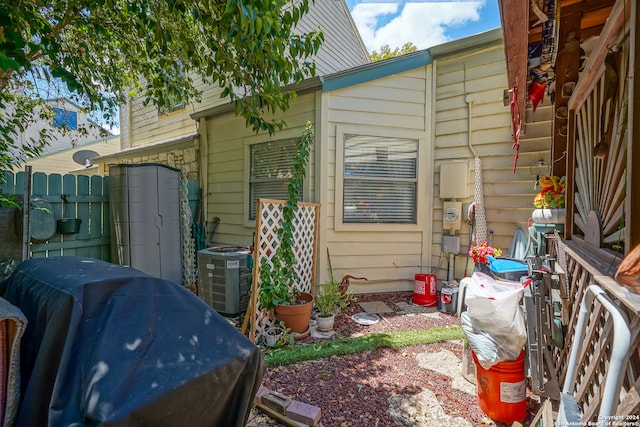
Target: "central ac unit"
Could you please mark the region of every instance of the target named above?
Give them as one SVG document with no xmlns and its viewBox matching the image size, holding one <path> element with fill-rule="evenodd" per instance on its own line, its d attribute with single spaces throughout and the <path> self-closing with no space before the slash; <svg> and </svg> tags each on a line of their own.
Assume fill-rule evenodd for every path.
<svg viewBox="0 0 640 427">
<path fill-rule="evenodd" d="M 206 303 L 220 314 L 229 315 L 236 315 L 247 310 L 251 284 L 251 272 L 247 265 L 249 253 L 247 248 L 227 246 L 219 246 L 198 251 L 198 294 Z"/>
</svg>

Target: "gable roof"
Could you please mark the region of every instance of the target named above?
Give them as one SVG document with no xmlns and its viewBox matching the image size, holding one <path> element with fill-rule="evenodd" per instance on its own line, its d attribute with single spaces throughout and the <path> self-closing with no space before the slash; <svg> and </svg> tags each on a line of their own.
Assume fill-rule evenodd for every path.
<svg viewBox="0 0 640 427">
<path fill-rule="evenodd" d="M 432 64 L 434 59 L 451 55 L 471 49 L 476 49 L 495 44 L 502 43 L 502 30 L 498 28 L 481 33 L 449 42 L 426 49 L 376 62 L 372 62 L 326 75 L 322 75 L 309 79 L 298 85 L 291 85 L 284 87 L 284 90 L 294 90 L 299 93 L 317 90 L 327 92 L 367 82 Z M 227 103 L 193 113 L 190 117 L 195 120 L 234 111 L 233 103 Z"/>
<path fill-rule="evenodd" d="M 320 28 L 324 35 L 324 40 L 317 55 L 312 58 L 316 64 L 316 75 L 325 75 L 371 62 L 370 61 L 369 54 L 359 33 L 344 0 L 316 0 L 309 6 L 309 12 L 302 17 L 295 30 L 296 33 L 301 34 L 316 30 Z"/>
</svg>

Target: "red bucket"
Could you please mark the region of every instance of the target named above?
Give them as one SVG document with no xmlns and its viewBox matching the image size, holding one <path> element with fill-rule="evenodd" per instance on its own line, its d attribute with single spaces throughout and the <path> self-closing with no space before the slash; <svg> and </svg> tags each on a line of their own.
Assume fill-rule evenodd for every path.
<svg viewBox="0 0 640 427">
<path fill-rule="evenodd" d="M 436 276 L 429 274 L 416 274 L 415 277 L 413 299 L 412 297 L 414 303 L 422 306 L 431 307 L 437 305 L 436 286 Z"/>
<path fill-rule="evenodd" d="M 524 421 L 527 415 L 526 404 L 526 386 L 524 360 L 524 350 L 516 360 L 499 362 L 486 371 L 477 359 L 475 352 L 471 352 L 476 366 L 476 380 L 478 401 L 480 409 L 488 415 L 493 420 L 510 424 L 516 421 Z"/>
</svg>

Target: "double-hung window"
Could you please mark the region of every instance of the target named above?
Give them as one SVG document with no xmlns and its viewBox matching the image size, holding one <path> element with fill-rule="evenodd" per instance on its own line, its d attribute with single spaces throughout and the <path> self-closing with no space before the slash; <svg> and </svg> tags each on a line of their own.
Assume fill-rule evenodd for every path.
<svg viewBox="0 0 640 427">
<path fill-rule="evenodd" d="M 417 189 L 418 139 L 373 136 L 354 134 L 344 134 L 343 207 L 343 223 L 378 223 L 401 224 L 417 224 Z"/>
<path fill-rule="evenodd" d="M 250 160 L 249 189 L 250 196 L 249 218 L 253 221 L 256 217 L 257 201 L 260 198 L 283 200 L 288 200 L 287 186 L 292 176 L 293 163 L 296 155 L 299 138 L 292 138 L 281 140 L 254 144 L 250 146 Z M 301 193 L 298 199 L 302 199 Z"/>
</svg>

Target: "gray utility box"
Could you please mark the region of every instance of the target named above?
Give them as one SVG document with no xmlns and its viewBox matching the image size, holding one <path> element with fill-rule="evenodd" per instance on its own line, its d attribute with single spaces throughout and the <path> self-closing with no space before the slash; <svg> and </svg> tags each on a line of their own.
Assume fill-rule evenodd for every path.
<svg viewBox="0 0 640 427">
<path fill-rule="evenodd" d="M 251 272 L 247 264 L 249 253 L 248 248 L 228 246 L 222 246 L 205 249 L 198 251 L 198 294 L 206 303 L 220 314 L 229 315 L 236 315 L 247 310 L 251 284 Z"/>
</svg>

